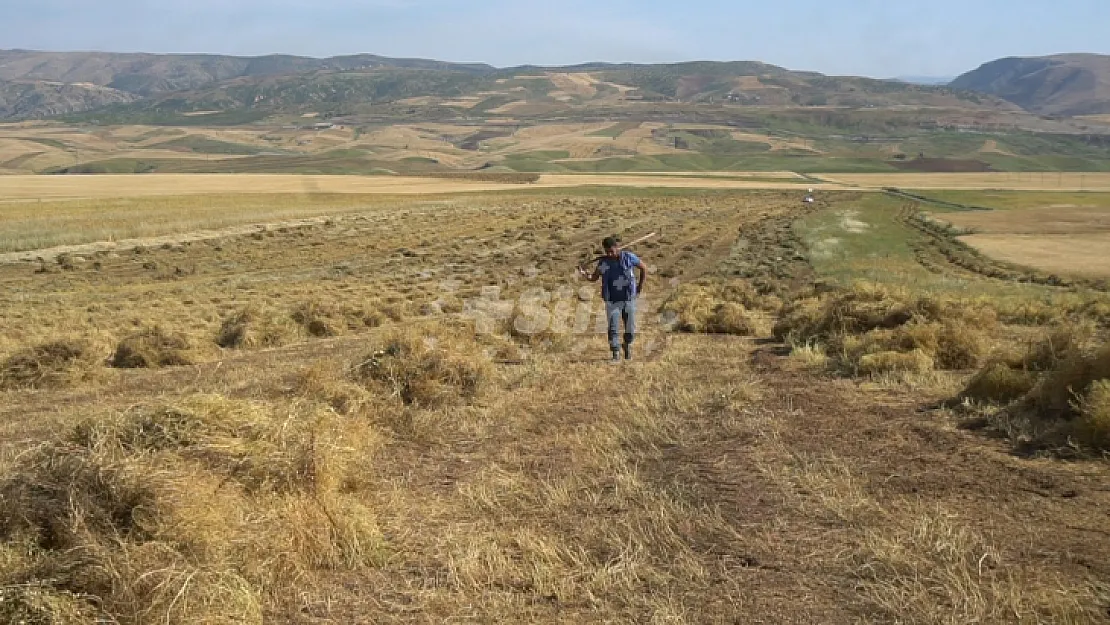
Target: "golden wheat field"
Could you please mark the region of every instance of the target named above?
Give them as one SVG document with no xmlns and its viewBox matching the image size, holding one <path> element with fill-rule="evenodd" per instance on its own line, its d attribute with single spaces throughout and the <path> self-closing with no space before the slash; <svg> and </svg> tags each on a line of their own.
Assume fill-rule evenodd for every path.
<svg viewBox="0 0 1110 625">
<path fill-rule="evenodd" d="M 1015 264 L 1028 266 L 1061 275 L 1078 275 L 1110 278 L 1110 205 L 1101 194 L 1050 196 L 1045 204 L 990 211 L 961 211 L 932 216 L 972 233 L 961 237 L 962 241 L 993 258 Z"/>
<path fill-rule="evenodd" d="M 1041 234 L 1036 235 L 1024 234 L 1005 235 L 977 234 L 962 237 L 963 241 L 991 257 L 1011 263 L 1031 266 L 1046 271 L 1063 275 L 1078 275 L 1100 277 L 1110 277 L 1110 232 L 1061 235 Z"/>
<path fill-rule="evenodd" d="M 1110 615 L 1110 464 L 1110 296 L 1096 286 L 1017 282 L 945 257 L 957 233 L 912 227 L 923 208 L 877 192 L 826 189 L 807 205 L 796 188 L 743 189 L 742 180 L 698 180 L 621 176 L 502 185 L 429 179 L 167 177 L 0 179 L 11 201 L 0 205 L 8 249 L 28 252 L 0 263 L 0 622 L 49 623 L 893 623 L 1095 623 Z M 575 277 L 611 233 L 627 241 L 651 233 L 635 250 L 649 266 L 632 360 L 610 365 L 598 287 Z M 586 78 L 567 76 L 567 91 L 595 88 Z"/>
<path fill-rule="evenodd" d="M 907 189 L 960 189 L 1042 191 L 1082 191 L 1103 192 L 1110 191 L 1110 173 L 1040 172 L 991 172 L 987 173 L 916 173 L 894 174 L 832 174 L 821 176 L 826 182 L 870 188 L 896 187 Z"/>
</svg>

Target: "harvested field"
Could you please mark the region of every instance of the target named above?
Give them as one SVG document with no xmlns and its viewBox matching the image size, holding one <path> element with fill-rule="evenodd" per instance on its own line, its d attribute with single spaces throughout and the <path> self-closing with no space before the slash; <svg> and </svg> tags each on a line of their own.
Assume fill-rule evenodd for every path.
<svg viewBox="0 0 1110 625">
<path fill-rule="evenodd" d="M 988 172 L 984 173 L 858 174 L 835 174 L 819 175 L 823 180 L 849 185 L 874 188 L 891 187 L 906 189 L 974 189 L 979 190 L 1002 189 L 1034 191 L 1060 191 L 1065 190 L 1110 191 L 1110 173 L 1076 173 L 1072 172 L 1032 173 Z"/>
<path fill-rule="evenodd" d="M 989 163 L 975 160 L 967 160 L 936 158 L 920 158 L 907 161 L 891 161 L 890 164 L 896 168 L 907 171 L 932 172 L 986 172 L 992 169 Z"/>
<path fill-rule="evenodd" d="M 595 85 L 599 82 L 587 73 L 551 73 L 548 76 L 552 83 L 561 90 L 569 94 L 586 97 L 593 97 L 597 92 Z"/>
<path fill-rule="evenodd" d="M 991 193 L 960 198 L 980 204 L 999 206 L 998 210 L 953 211 L 929 214 L 931 219 L 945 222 L 972 234 L 959 237 L 961 241 L 993 259 L 1016 265 L 1030 267 L 1053 275 L 1098 278 L 1110 277 L 1110 207 L 1103 197 L 1089 194 L 1045 194 L 1041 205 L 1035 205 L 1037 196 L 1017 197 L 1009 193 Z"/>
<path fill-rule="evenodd" d="M 510 185 L 387 176 L 314 176 L 263 174 L 228 175 L 216 174 L 166 174 L 162 175 L 32 176 L 6 176 L 0 180 L 0 194 L 7 200 L 33 200 L 51 198 L 91 198 L 230 193 L 255 193 L 262 191 L 273 193 L 369 193 L 404 194 L 449 193 L 509 189 Z"/>
<path fill-rule="evenodd" d="M 960 237 L 962 241 L 991 257 L 1005 262 L 1032 267 L 1044 271 L 1066 276 L 1070 275 L 1091 277 L 1110 278 L 1110 232 L 1097 233 L 1047 234 L 976 234 Z"/>
<path fill-rule="evenodd" d="M 220 174 L 150 174 L 144 175 L 51 176 L 6 176 L 0 179 L 0 193 L 7 201 L 74 198 L 135 197 L 144 196 L 259 192 L 304 194 L 323 193 L 374 194 L 429 194 L 512 189 L 514 185 L 402 176 L 314 176 L 267 174 L 224 175 Z M 609 175 L 581 175 L 560 174 L 542 176 L 536 186 L 554 188 L 590 185 L 645 186 L 664 186 L 690 188 L 777 188 L 775 184 L 755 181 L 721 180 L 711 177 L 701 180 L 673 176 Z M 813 185 L 825 189 L 840 188 L 835 184 Z"/>
<path fill-rule="evenodd" d="M 916 265 L 906 242 L 917 236 L 892 218 L 900 202 L 877 193 L 823 193 L 810 205 L 791 192 L 614 188 L 546 190 L 516 186 L 512 192 L 429 196 L 307 196 L 338 203 L 333 217 L 190 242 L 0 267 L 0 497 L 18 504 L 0 508 L 0 621 L 160 623 L 408 623 L 412 622 L 667 623 L 1090 623 L 1103 621 L 1110 605 L 1109 464 L 1099 459 L 1022 458 L 1005 439 L 969 430 L 961 414 L 936 407 L 955 395 L 994 343 L 1011 341 L 988 300 L 971 302 L 913 291 L 923 284 L 897 272 Z M 641 305 L 642 330 L 633 361 L 609 367 L 596 287 L 574 279 L 574 267 L 612 232 L 632 238 L 653 230 L 660 234 L 636 249 L 653 269 Z M 902 285 L 836 288 L 832 263 L 857 262 Z M 830 345 L 778 343 L 769 330 L 779 316 Z M 151 368 L 109 368 L 124 345 L 152 349 Z M 835 233 L 843 241 L 828 261 L 813 258 L 806 241 Z M 1099 425 L 1103 386 L 1093 386 L 1083 405 L 1084 427 Z M 277 209 L 296 205 L 299 195 L 262 201 Z M 832 368 L 858 357 L 859 376 Z M 1075 361 L 1101 367 L 1100 351 Z M 674 333 L 661 309 L 678 313 Z M 994 285 L 971 276 L 963 288 Z"/>
<path fill-rule="evenodd" d="M 934 218 L 948 222 L 958 227 L 970 229 L 979 234 L 1086 234 L 1094 232 L 1110 231 L 1110 206 L 1097 206 L 1055 205 L 1038 208 L 997 211 L 969 211 L 932 214 Z"/>
</svg>

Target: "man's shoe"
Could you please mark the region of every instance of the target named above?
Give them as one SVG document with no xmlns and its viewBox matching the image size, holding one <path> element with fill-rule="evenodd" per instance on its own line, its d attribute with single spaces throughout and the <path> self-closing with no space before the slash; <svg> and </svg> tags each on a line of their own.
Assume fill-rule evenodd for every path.
<svg viewBox="0 0 1110 625">
<path fill-rule="evenodd" d="M 619 364 L 621 360 L 620 357 L 620 350 L 612 350 L 612 355 L 610 360 L 610 364 Z"/>
<path fill-rule="evenodd" d="M 624 358 L 626 360 L 632 360 L 631 346 L 626 344 L 623 348 Z"/>
</svg>

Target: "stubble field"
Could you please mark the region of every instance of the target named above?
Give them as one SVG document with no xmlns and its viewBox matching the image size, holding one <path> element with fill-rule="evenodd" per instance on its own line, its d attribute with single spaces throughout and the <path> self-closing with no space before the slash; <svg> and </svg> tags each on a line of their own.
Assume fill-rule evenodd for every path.
<svg viewBox="0 0 1110 625">
<path fill-rule="evenodd" d="M 965 192 L 942 194 L 937 197 L 974 206 L 982 209 L 937 213 L 933 216 L 968 232 L 960 240 L 992 258 L 1018 265 L 1024 265 L 1062 276 L 1085 276 L 1091 278 L 1110 278 L 1110 204 L 1103 193 L 1061 193 Z"/>
<path fill-rule="evenodd" d="M 1097 290 L 1015 282 L 972 271 L 937 252 L 956 235 L 915 229 L 904 200 L 873 192 L 822 191 L 815 204 L 802 204 L 798 190 L 635 188 L 545 188 L 541 185 L 461 193 L 428 180 L 425 195 L 285 191 L 241 196 L 242 210 L 205 192 L 186 197 L 49 200 L 17 220 L 46 219 L 55 242 L 78 243 L 100 207 L 122 227 L 139 215 L 191 214 L 132 234 L 177 236 L 150 246 L 115 245 L 0 265 L 0 617 L 30 622 L 211 623 L 511 622 L 1086 623 L 1108 620 L 1110 535 L 1101 378 L 1110 301 Z M 574 271 L 609 233 L 631 239 L 653 231 L 658 235 L 635 249 L 653 269 L 640 308 L 643 331 L 633 362 L 607 366 L 596 289 L 575 280 Z M 1002 366 L 1009 395 L 987 393 L 973 383 Z M 1059 403 L 1060 372 L 1083 364 L 1088 372 L 1068 379 L 1078 404 Z M 195 225 L 242 228 L 190 237 Z M 1030 358 L 1051 335 L 1052 354 Z"/>
</svg>

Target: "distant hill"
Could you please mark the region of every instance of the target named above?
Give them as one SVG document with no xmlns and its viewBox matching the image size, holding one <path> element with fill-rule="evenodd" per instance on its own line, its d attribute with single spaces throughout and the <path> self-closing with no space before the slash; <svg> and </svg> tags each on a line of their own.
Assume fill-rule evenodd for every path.
<svg viewBox="0 0 1110 625">
<path fill-rule="evenodd" d="M 224 113 L 223 117 L 206 116 L 204 121 L 257 119 L 272 114 L 344 114 L 364 111 L 367 106 L 393 103 L 417 109 L 430 119 L 463 115 L 528 115 L 555 114 L 577 108 L 638 102 L 730 103 L 740 105 L 880 108 L 890 106 L 931 106 L 1001 110 L 1012 106 L 1000 100 L 936 87 L 856 77 L 832 77 L 812 72 L 797 72 L 758 62 L 697 62 L 650 65 L 593 63 L 566 67 L 520 67 L 500 69 L 485 65 L 359 55 L 320 59 L 283 55 L 257 57 L 0 51 L 0 120 L 39 118 L 93 111 L 91 119 L 124 123 L 131 121 L 170 122 L 182 115 Z"/>
<path fill-rule="evenodd" d="M 289 75 L 318 71 L 366 70 L 396 68 L 450 71 L 465 75 L 493 72 L 494 68 L 488 65 L 447 63 L 433 60 L 390 58 L 366 54 L 319 59 L 286 55 L 243 57 L 216 55 L 196 55 L 86 52 L 49 52 L 18 50 L 0 50 L 0 120 L 39 118 L 85 111 L 173 92 L 200 88 L 234 79 Z"/>
<path fill-rule="evenodd" d="M 1090 54 L 1068 54 L 1026 58 L 1013 57 L 996 60 L 958 77 L 949 84 L 954 89 L 976 91 L 1001 97 L 1034 113 L 1066 116 L 1110 113 L 1110 56 Z"/>
<path fill-rule="evenodd" d="M 493 71 L 494 67 L 478 64 L 461 64 L 419 59 L 399 59 L 367 54 L 344 56 L 321 59 L 287 55 L 273 55 L 257 57 L 242 57 L 218 55 L 201 55 L 83 52 L 48 52 L 17 50 L 0 51 L 0 81 L 48 81 L 68 83 L 90 83 L 144 96 L 172 91 L 191 89 L 232 78 L 280 75 L 321 70 L 348 70 L 382 68 L 403 68 L 449 70 L 480 73 Z"/>
<path fill-rule="evenodd" d="M 71 84 L 41 81 L 20 81 L 16 82 L 0 82 L 0 120 L 13 119 L 37 118 L 70 114 L 111 105 L 124 104 L 138 100 L 139 96 L 115 89 L 85 83 Z"/>
</svg>

